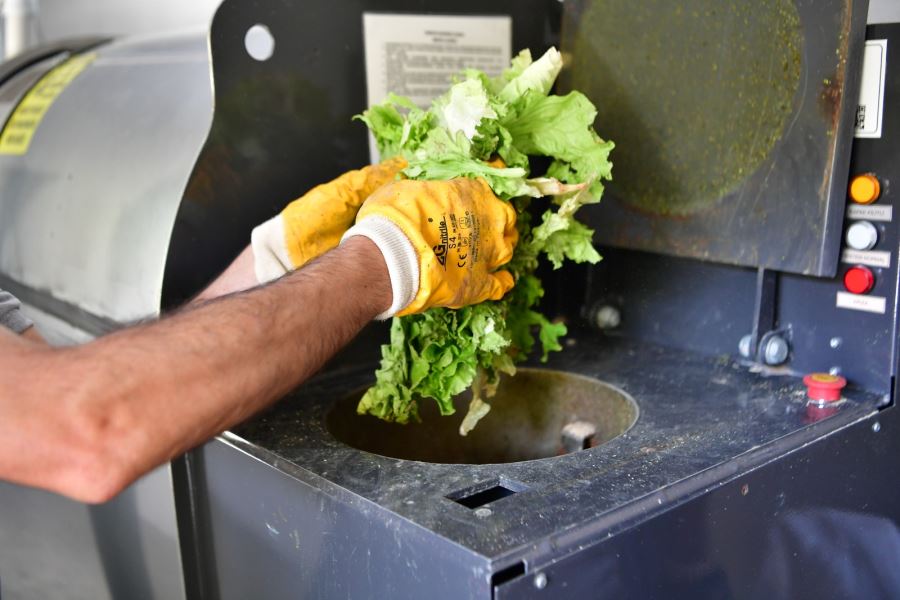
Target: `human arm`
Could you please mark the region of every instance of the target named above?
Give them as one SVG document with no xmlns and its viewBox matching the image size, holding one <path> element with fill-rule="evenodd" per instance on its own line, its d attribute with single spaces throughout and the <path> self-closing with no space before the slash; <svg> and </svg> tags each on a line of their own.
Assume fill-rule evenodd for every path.
<svg viewBox="0 0 900 600">
<path fill-rule="evenodd" d="M 156 323 L 124 330 L 79 347 L 56 349 L 35 345 L 0 331 L 0 478 L 47 489 L 87 502 L 104 502 L 140 475 L 260 411 L 307 378 L 391 302 L 391 289 L 386 267 L 379 251 L 370 241 L 356 237 L 310 265 L 267 286 L 190 307 Z"/>
<path fill-rule="evenodd" d="M 495 270 L 510 258 L 515 240 L 515 211 L 491 193 L 485 182 L 398 182 L 369 200 L 357 223 L 344 237 L 343 245 L 275 283 L 191 306 L 159 322 L 123 330 L 80 347 L 57 349 L 37 345 L 6 332 L 0 332 L 0 478 L 55 491 L 79 500 L 99 503 L 112 497 L 139 476 L 261 410 L 307 378 L 375 316 L 439 306 L 460 306 L 501 297 L 513 284 L 510 273 Z M 444 220 L 464 217 L 473 225 L 471 261 L 442 261 L 438 252 Z"/>
<path fill-rule="evenodd" d="M 248 245 L 218 278 L 193 299 L 192 303 L 202 302 L 222 295 L 245 290 L 275 279 L 301 267 L 308 262 L 337 246 L 342 236 L 353 223 L 361 205 L 373 192 L 396 178 L 406 162 L 399 157 L 382 163 L 347 172 L 329 182 L 315 187 L 286 206 L 282 212 L 255 228 L 252 233 L 252 245 Z"/>
<path fill-rule="evenodd" d="M 252 248 L 248 245 L 212 283 L 190 302 L 193 304 L 201 303 L 215 298 L 236 292 L 248 290 L 259 285 L 254 269 L 254 260 Z"/>
</svg>

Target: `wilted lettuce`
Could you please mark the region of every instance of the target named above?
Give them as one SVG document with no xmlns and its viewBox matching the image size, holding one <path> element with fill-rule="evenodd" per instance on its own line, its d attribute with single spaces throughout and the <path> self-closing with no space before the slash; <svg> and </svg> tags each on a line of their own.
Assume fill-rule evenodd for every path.
<svg viewBox="0 0 900 600">
<path fill-rule="evenodd" d="M 520 239 L 511 263 L 505 267 L 513 273 L 517 284 L 504 299 L 455 310 L 439 309 L 392 320 L 390 343 L 382 346 L 382 359 L 375 385 L 363 396 L 357 411 L 404 424 L 417 418 L 419 401 L 434 399 L 443 415 L 454 414 L 452 397 L 472 387 L 473 399 L 460 430 L 464 436 L 489 410 L 489 401 L 502 373 L 515 374 L 515 362 L 526 359 L 539 342 L 545 361 L 549 352 L 561 350 L 560 338 L 566 334 L 566 326 L 552 321 L 535 309 L 545 291 L 534 273 L 543 257 L 558 269 L 566 261 L 596 263 L 601 259 L 592 243 L 593 230 L 574 218 L 581 205 L 598 202 L 603 191 L 602 179 L 610 180 L 612 164 L 607 160 L 613 144 L 600 138 L 592 127 L 597 113 L 590 101 L 577 91 L 561 96 L 548 95 L 562 65 L 560 54 L 553 48 L 535 63 L 527 50 L 519 54 L 502 76 L 493 79 L 471 69 L 426 111 L 416 106 L 408 99 L 394 95 L 359 116 L 373 132 L 383 159 L 402 154 L 408 162 L 404 177 L 422 180 L 442 180 L 458 177 L 483 177 L 498 197 L 513 203 L 517 210 Z M 549 157 L 547 173 L 532 176 L 529 157 Z M 539 201 L 543 210 L 539 223 L 532 224 L 528 208 Z"/>
</svg>

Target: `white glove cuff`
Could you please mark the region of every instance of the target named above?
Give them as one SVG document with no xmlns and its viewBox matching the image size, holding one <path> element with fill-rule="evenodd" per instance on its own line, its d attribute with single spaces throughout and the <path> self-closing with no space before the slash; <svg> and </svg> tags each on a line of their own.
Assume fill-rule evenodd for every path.
<svg viewBox="0 0 900 600">
<path fill-rule="evenodd" d="M 377 216 L 370 216 L 364 218 L 346 232 L 342 238 L 341 243 L 354 236 L 363 236 L 371 240 L 380 250 L 386 263 L 392 287 L 393 300 L 389 309 L 375 318 L 379 320 L 386 320 L 405 308 L 414 300 L 419 288 L 419 261 L 414 247 L 402 230 L 388 218 Z"/>
<path fill-rule="evenodd" d="M 254 268 L 256 277 L 259 283 L 263 284 L 281 277 L 290 271 L 294 270 L 288 252 L 285 239 L 283 218 L 280 214 L 253 229 L 251 236 L 251 245 L 254 258 Z"/>
</svg>

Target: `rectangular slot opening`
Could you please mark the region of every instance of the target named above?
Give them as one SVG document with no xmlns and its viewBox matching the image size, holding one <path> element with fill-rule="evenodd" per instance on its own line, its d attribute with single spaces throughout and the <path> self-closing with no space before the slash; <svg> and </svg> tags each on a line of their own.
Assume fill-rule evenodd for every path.
<svg viewBox="0 0 900 600">
<path fill-rule="evenodd" d="M 525 574 L 525 565 L 524 561 L 520 561 L 497 572 L 492 575 L 491 580 L 492 587 L 497 587 L 514 579 Z"/>
<path fill-rule="evenodd" d="M 501 478 L 501 479 L 489 481 L 448 495 L 447 498 L 472 510 L 525 490 L 528 488 L 524 485 Z"/>
</svg>

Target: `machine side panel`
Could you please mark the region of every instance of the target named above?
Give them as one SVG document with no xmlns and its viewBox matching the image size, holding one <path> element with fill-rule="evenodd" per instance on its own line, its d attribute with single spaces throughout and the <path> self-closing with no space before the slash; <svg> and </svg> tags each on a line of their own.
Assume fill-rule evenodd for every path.
<svg viewBox="0 0 900 600">
<path fill-rule="evenodd" d="M 900 596 L 900 488 L 895 484 L 900 473 L 896 458 L 900 451 L 900 415 L 893 407 L 818 442 L 802 448 L 756 470 L 740 473 L 729 483 L 604 542 L 561 559 L 548 554 L 545 561 L 529 565 L 529 573 L 494 589 L 496 599 L 565 598 L 692 600 L 698 598 L 842 599 L 849 598 L 892 598 Z"/>
<path fill-rule="evenodd" d="M 386 509 L 321 480 L 317 485 L 298 480 L 240 451 L 219 438 L 197 451 L 204 477 L 201 505 L 210 535 L 205 556 L 207 590 L 215 590 L 223 600 L 260 597 L 281 598 L 428 598 L 433 600 L 465 598 L 490 598 L 490 572 L 487 560 L 396 515 Z"/>
<path fill-rule="evenodd" d="M 34 128 L 30 144 L 24 155 L 0 154 L 0 274 L 32 290 L 101 317 L 121 323 L 158 314 L 167 249 L 175 217 L 187 179 L 208 128 L 212 113 L 207 54 L 203 35 L 187 34 L 155 40 L 111 43 L 94 50 L 96 58 L 58 93 Z"/>
<path fill-rule="evenodd" d="M 636 3 L 625 0 L 566 1 L 562 40 L 570 62 L 561 79 L 563 88 L 582 91 L 598 106 L 597 131 L 617 144 L 612 154 L 613 176 L 599 209 L 591 213 L 601 244 L 716 262 L 827 277 L 835 273 L 865 27 L 866 1 L 795 2 L 791 0 L 695 0 L 671 3 Z"/>
</svg>

